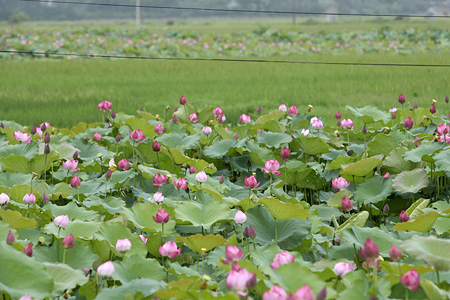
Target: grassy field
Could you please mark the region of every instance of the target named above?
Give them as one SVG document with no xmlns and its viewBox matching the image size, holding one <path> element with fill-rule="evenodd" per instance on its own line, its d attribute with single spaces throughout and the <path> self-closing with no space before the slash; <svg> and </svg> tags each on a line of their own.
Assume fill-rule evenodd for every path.
<svg viewBox="0 0 450 300">
<path fill-rule="evenodd" d="M 47 121 L 57 126 L 71 126 L 81 121 L 88 122 L 99 121 L 99 115 L 95 107 L 100 100 L 113 101 L 115 110 L 132 114 L 142 107 L 149 112 L 162 114 L 166 105 L 177 106 L 180 95 L 185 95 L 189 102 L 200 108 L 206 104 L 223 107 L 229 121 L 236 122 L 242 113 L 249 113 L 254 116 L 257 108 L 260 104 L 265 112 L 275 109 L 282 103 L 299 106 L 301 112 L 306 112 L 308 103 L 314 106 L 313 113 L 323 116 L 329 122 L 334 122 L 333 116 L 336 110 L 340 110 L 345 118 L 353 116 L 345 112 L 345 105 L 360 106 L 371 104 L 383 109 L 398 106 L 397 98 L 400 93 L 406 94 L 407 101 L 429 107 L 433 98 L 439 100 L 438 109 L 447 113 L 443 100 L 449 92 L 450 74 L 446 68 L 340 66 L 255 63 L 219 62 L 104 60 L 89 59 L 84 61 L 26 61 L 20 62 L 0 61 L 0 120 L 14 120 L 25 125 Z M 334 57 L 325 56 L 285 57 L 276 59 L 338 61 L 346 61 L 450 64 L 450 55 L 413 55 L 409 56 L 369 55 L 353 56 L 342 55 Z"/>
</svg>

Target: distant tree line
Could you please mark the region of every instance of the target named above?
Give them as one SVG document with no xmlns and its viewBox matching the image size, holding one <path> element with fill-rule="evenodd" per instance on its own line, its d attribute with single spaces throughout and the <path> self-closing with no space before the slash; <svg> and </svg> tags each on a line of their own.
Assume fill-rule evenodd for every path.
<svg viewBox="0 0 450 300">
<path fill-rule="evenodd" d="M 144 0 L 140 1 L 144 5 L 199 7 L 228 8 L 262 10 L 292 10 L 295 6 L 295 10 L 308 11 L 325 11 L 327 6 L 333 6 L 338 8 L 339 12 L 364 13 L 425 13 L 429 5 L 429 1 L 419 0 L 376 0 L 339 0 L 333 1 L 319 0 L 197 0 Z M 0 21 L 6 21 L 20 14 L 22 18 L 29 18 L 29 20 L 75 20 L 98 19 L 130 19 L 135 17 L 135 10 L 131 8 L 80 5 L 37 3 L 33 2 L 23 2 L 15 0 L 0 0 Z M 164 18 L 169 19 L 195 17 L 258 17 L 258 14 L 221 12 L 210 12 L 143 8 L 142 13 L 143 19 Z M 134 5 L 136 0 L 77 0 L 79 1 Z"/>
</svg>

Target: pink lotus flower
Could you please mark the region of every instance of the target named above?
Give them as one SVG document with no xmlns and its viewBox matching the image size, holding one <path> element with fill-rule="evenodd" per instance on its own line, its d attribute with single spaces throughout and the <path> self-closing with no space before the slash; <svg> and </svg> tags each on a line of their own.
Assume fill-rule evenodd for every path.
<svg viewBox="0 0 450 300">
<path fill-rule="evenodd" d="M 15 131 L 14 135 L 14 139 L 21 142 L 28 144 L 30 144 L 30 142 L 32 138 L 33 137 L 26 134 L 28 133 L 24 133 L 20 131 Z"/>
<path fill-rule="evenodd" d="M 261 183 L 256 181 L 258 180 L 253 175 L 249 177 L 246 177 L 244 181 L 245 183 L 245 185 L 242 185 L 246 188 L 253 189 L 257 188 L 260 184 Z"/>
<path fill-rule="evenodd" d="M 294 105 L 292 106 L 288 109 L 288 115 L 290 115 L 297 116 L 298 114 L 298 110 L 297 106 Z"/>
<path fill-rule="evenodd" d="M 216 119 L 218 123 L 222 123 L 226 121 L 226 116 L 224 115 L 220 116 L 217 116 Z"/>
<path fill-rule="evenodd" d="M 98 142 L 99 141 L 103 140 L 102 139 L 102 136 L 97 132 L 95 132 L 93 136 L 93 140 Z"/>
<path fill-rule="evenodd" d="M 118 239 L 116 243 L 116 249 L 119 253 L 123 255 L 125 253 L 131 249 L 132 245 L 130 241 L 126 238 L 122 239 Z"/>
<path fill-rule="evenodd" d="M 162 203 L 164 201 L 164 197 L 162 193 L 160 192 L 156 192 L 153 196 L 153 201 L 158 204 Z"/>
<path fill-rule="evenodd" d="M 439 136 L 446 135 L 450 130 L 450 126 L 443 123 L 437 126 L 437 133 Z"/>
<path fill-rule="evenodd" d="M 403 255 L 401 250 L 393 244 L 391 246 L 391 250 L 390 248 L 389 253 L 391 261 L 400 261 L 402 259 L 402 255 Z"/>
<path fill-rule="evenodd" d="M 405 127 L 403 128 L 410 129 L 413 127 L 414 123 L 411 117 L 408 117 L 404 122 L 403 126 Z"/>
<path fill-rule="evenodd" d="M 224 114 L 223 110 L 219 107 L 221 106 L 218 107 L 214 109 L 213 110 L 213 115 L 216 119 L 219 116 L 223 116 Z"/>
<path fill-rule="evenodd" d="M 183 177 L 179 179 L 178 180 L 173 182 L 175 188 L 179 190 L 186 190 L 188 186 L 186 182 L 186 181 L 185 177 Z"/>
<path fill-rule="evenodd" d="M 400 94 L 398 98 L 398 102 L 401 104 L 404 104 L 406 100 L 404 95 L 402 94 Z"/>
<path fill-rule="evenodd" d="M 115 270 L 114 267 L 113 263 L 111 261 L 107 261 L 98 267 L 97 270 L 98 275 L 102 277 L 112 277 L 112 274 L 113 276 Z"/>
<path fill-rule="evenodd" d="M 349 186 L 351 184 L 345 178 L 341 177 L 333 179 L 332 180 L 332 187 L 340 190 L 345 188 Z"/>
<path fill-rule="evenodd" d="M 98 110 L 101 111 L 105 112 L 106 111 L 112 109 L 113 104 L 110 102 L 105 100 L 105 101 L 100 102 L 97 106 Z"/>
<path fill-rule="evenodd" d="M 272 263 L 270 264 L 271 268 L 275 270 L 279 268 L 281 265 L 288 264 L 294 262 L 295 258 L 295 257 L 287 252 L 288 251 L 283 250 L 281 254 L 277 253 L 274 258 Z"/>
<path fill-rule="evenodd" d="M 372 239 L 368 238 L 367 238 L 365 242 L 364 246 L 360 252 L 361 256 L 365 259 L 374 259 L 378 258 L 379 254 L 380 251 L 378 246 Z"/>
<path fill-rule="evenodd" d="M 134 140 L 135 143 L 138 143 L 146 138 L 143 134 L 142 130 L 141 129 L 137 129 L 133 131 L 129 131 L 129 135 L 130 139 Z M 155 128 L 156 130 L 156 127 Z"/>
<path fill-rule="evenodd" d="M 187 101 L 185 96 L 181 96 L 179 102 L 181 105 L 185 105 L 187 102 Z"/>
<path fill-rule="evenodd" d="M 197 173 L 197 172 L 194 166 L 190 166 L 189 168 L 189 172 L 190 174 L 194 174 Z"/>
<path fill-rule="evenodd" d="M 280 167 L 280 163 L 276 160 L 268 160 L 265 162 L 265 166 L 263 169 L 264 172 L 268 174 L 271 173 L 275 175 L 280 175 L 281 173 L 282 172 L 278 171 Z"/>
<path fill-rule="evenodd" d="M 434 103 L 433 103 L 430 108 L 430 112 L 433 114 L 436 113 L 436 107 Z"/>
<path fill-rule="evenodd" d="M 335 115 L 335 117 L 337 120 L 341 119 L 341 114 L 338 110 Z"/>
<path fill-rule="evenodd" d="M 130 169 L 129 166 L 129 161 L 126 159 L 125 158 L 121 159 L 118 163 L 118 167 L 124 170 L 128 170 Z"/>
<path fill-rule="evenodd" d="M 170 219 L 170 217 L 167 212 L 163 209 L 158 211 L 156 215 L 157 216 L 153 216 L 153 220 L 157 223 L 167 223 Z"/>
<path fill-rule="evenodd" d="M 147 238 L 143 235 L 142 234 L 140 235 L 139 236 L 143 242 L 143 243 L 147 243 L 148 238 Z"/>
<path fill-rule="evenodd" d="M 160 151 L 161 146 L 159 142 L 158 141 L 154 141 L 154 144 L 153 142 L 152 147 L 153 151 L 158 152 Z"/>
<path fill-rule="evenodd" d="M 341 263 L 337 263 L 334 267 L 334 270 L 335 274 L 342 278 L 344 275 L 355 270 L 352 264 L 340 262 Z"/>
<path fill-rule="evenodd" d="M 62 164 L 64 168 L 72 171 L 75 172 L 79 171 L 79 169 L 77 169 L 78 163 L 78 161 L 74 160 L 66 160 L 68 161 L 63 161 Z"/>
<path fill-rule="evenodd" d="M 290 152 L 289 148 L 285 147 L 284 147 L 281 152 L 280 154 L 282 158 L 286 161 L 288 161 L 290 154 Z"/>
<path fill-rule="evenodd" d="M 167 176 L 163 175 L 162 175 L 159 173 L 158 173 L 154 176 L 153 181 L 155 182 L 151 185 L 154 185 L 156 187 L 161 187 L 162 185 L 163 184 L 167 182 Z"/>
<path fill-rule="evenodd" d="M 203 183 L 207 181 L 207 176 L 205 172 L 206 171 L 201 170 L 203 171 L 201 171 L 195 175 L 197 176 L 195 177 L 197 182 Z"/>
<path fill-rule="evenodd" d="M 70 221 L 68 215 L 60 215 L 54 219 L 54 225 L 57 227 L 65 229 L 65 228 L 69 223 Z"/>
<path fill-rule="evenodd" d="M 250 123 L 251 121 L 251 117 L 245 114 L 242 114 L 240 117 L 240 122 L 245 123 Z"/>
<path fill-rule="evenodd" d="M 305 131 L 304 127 L 301 131 L 301 134 L 306 137 L 307 137 L 309 133 L 309 129 L 306 129 Z"/>
<path fill-rule="evenodd" d="M 304 285 L 304 286 L 297 290 L 297 291 L 295 294 L 291 294 L 290 296 L 290 300 L 315 300 L 313 291 L 312 290 L 308 285 Z"/>
<path fill-rule="evenodd" d="M 26 204 L 34 204 L 36 200 L 36 198 L 34 194 L 32 193 L 27 193 L 23 198 L 23 202 Z"/>
<path fill-rule="evenodd" d="M 189 121 L 194 123 L 198 123 L 199 121 L 197 117 L 197 113 L 196 112 L 192 113 L 189 117 Z"/>
<path fill-rule="evenodd" d="M 67 249 L 73 248 L 74 244 L 74 236 L 71 234 L 70 234 L 64 238 L 62 242 L 63 247 Z"/>
<path fill-rule="evenodd" d="M 234 220 L 236 224 L 242 224 L 246 222 L 247 221 L 247 217 L 244 212 L 243 212 L 240 210 L 239 209 L 235 215 L 235 216 Z"/>
<path fill-rule="evenodd" d="M 270 290 L 263 293 L 263 295 L 262 299 L 265 300 L 288 300 L 288 297 L 286 293 L 283 288 L 276 285 L 273 285 L 271 289 Z"/>
<path fill-rule="evenodd" d="M 400 221 L 403 222 L 408 222 L 410 218 L 406 211 L 402 210 L 400 213 Z"/>
<path fill-rule="evenodd" d="M 231 270 L 227 277 L 226 281 L 226 285 L 229 290 L 236 291 L 237 295 L 242 298 L 248 296 L 248 288 L 254 288 L 256 284 L 256 275 L 247 271 L 244 267 L 243 269 Z"/>
<path fill-rule="evenodd" d="M 353 130 L 353 121 L 350 119 L 345 119 L 341 120 L 341 128 L 344 129 L 348 129 Z"/>
<path fill-rule="evenodd" d="M 410 290 L 415 291 L 419 289 L 420 288 L 419 283 L 420 283 L 420 279 L 419 275 L 417 271 L 413 269 L 413 270 L 408 271 L 406 274 L 402 275 L 401 276 L 401 281 L 404 286 Z"/>
<path fill-rule="evenodd" d="M 287 111 L 287 108 L 285 104 L 281 104 L 278 109 L 279 110 L 285 112 Z"/>
<path fill-rule="evenodd" d="M 236 246 L 232 245 L 227 245 L 225 253 L 225 256 L 228 262 L 231 262 L 236 261 L 242 259 L 244 252 L 241 250 Z"/>
<path fill-rule="evenodd" d="M 316 117 L 313 117 L 310 121 L 311 125 L 313 129 L 319 130 L 323 128 L 323 124 L 321 120 Z"/>
<path fill-rule="evenodd" d="M 448 135 L 443 135 L 439 137 L 438 142 L 446 143 L 450 143 L 450 135 L 446 134 Z M 421 144 L 419 143 L 418 143 L 419 145 Z M 416 145 L 417 147 L 417 144 Z"/>
<path fill-rule="evenodd" d="M 155 133 L 159 134 L 164 133 L 165 129 L 164 128 L 161 124 L 157 124 L 154 129 Z"/>
<path fill-rule="evenodd" d="M 75 176 L 73 176 L 70 182 L 71 187 L 74 188 L 79 188 L 81 186 L 81 182 L 79 177 Z"/>
<path fill-rule="evenodd" d="M 18 299 L 21 300 L 32 300 L 31 296 L 29 295 L 31 294 L 27 294 Z"/>
<path fill-rule="evenodd" d="M 32 257 L 33 251 L 33 247 L 32 243 L 29 243 L 24 249 L 23 251 L 27 256 Z"/>
<path fill-rule="evenodd" d="M 6 193 L 2 192 L 0 195 L 0 205 L 4 205 L 9 203 L 10 199 L 10 198 Z"/>
<path fill-rule="evenodd" d="M 212 131 L 211 127 L 207 126 L 205 126 L 202 130 L 203 134 L 208 135 L 209 135 L 213 132 Z"/>
<path fill-rule="evenodd" d="M 167 241 L 163 246 L 159 246 L 159 250 L 158 248 L 159 253 L 163 256 L 167 256 L 171 258 L 175 258 L 176 257 L 180 254 L 182 249 L 181 248 L 177 249 L 177 247 L 176 242 Z"/>
<path fill-rule="evenodd" d="M 341 207 L 342 211 L 346 212 L 350 211 L 353 207 L 353 203 L 351 201 L 348 197 L 344 196 L 342 200 Z"/>
</svg>

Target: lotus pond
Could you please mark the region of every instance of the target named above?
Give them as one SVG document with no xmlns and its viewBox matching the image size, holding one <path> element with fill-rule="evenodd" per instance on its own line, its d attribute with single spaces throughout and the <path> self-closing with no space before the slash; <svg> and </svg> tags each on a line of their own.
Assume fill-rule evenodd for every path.
<svg viewBox="0 0 450 300">
<path fill-rule="evenodd" d="M 389 112 L 372 106 L 350 107 L 336 114 L 336 123 L 327 124 L 309 108 L 302 115 L 297 107 L 283 105 L 268 114 L 252 116 L 242 115 L 237 125 L 233 125 L 220 107 L 193 107 L 185 97 L 180 98 L 180 107 L 161 116 L 141 111 L 132 116 L 114 111 L 113 103 L 104 100 L 97 107 L 100 122 L 90 124 L 80 123 L 71 128 L 56 128 L 45 122 L 28 129 L 12 121 L 2 121 L 0 132 L 0 266 L 0 290 L 4 299 L 167 299 L 449 299 L 450 277 L 450 206 L 449 202 L 450 138 L 446 103 L 435 103 L 425 108 L 406 103 L 402 94 Z M 364 126 L 358 129 L 351 119 L 359 119 Z"/>
</svg>

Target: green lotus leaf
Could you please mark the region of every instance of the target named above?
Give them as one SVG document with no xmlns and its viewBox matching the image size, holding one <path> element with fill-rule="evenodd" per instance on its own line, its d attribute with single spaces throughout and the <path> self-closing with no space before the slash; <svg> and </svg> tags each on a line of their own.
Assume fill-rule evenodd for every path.
<svg viewBox="0 0 450 300">
<path fill-rule="evenodd" d="M 86 208 L 77 206 L 74 202 L 70 202 L 64 206 L 58 206 L 48 201 L 44 206 L 44 210 L 50 210 L 54 218 L 60 215 L 68 215 L 70 220 L 78 219 L 84 221 L 97 221 L 100 219 L 100 215 L 96 212 L 91 210 L 87 210 Z"/>
<path fill-rule="evenodd" d="M 276 111 L 272 111 L 267 114 L 261 116 L 255 121 L 255 125 L 251 128 L 254 129 L 266 129 L 273 132 L 282 132 L 280 131 L 274 130 L 270 130 L 273 126 L 273 129 L 277 129 L 276 125 L 275 127 L 275 123 L 281 128 L 281 126 L 278 121 L 283 118 L 284 118 L 285 114 L 284 112 L 279 110 L 274 110 Z M 270 122 L 276 122 L 272 123 L 268 126 L 267 123 Z"/>
<path fill-rule="evenodd" d="M 347 197 L 350 198 L 352 194 L 350 191 L 346 190 L 340 190 L 340 191 L 334 194 L 328 199 L 327 204 L 328 206 L 337 208 L 341 207 L 343 197 Z"/>
<path fill-rule="evenodd" d="M 300 204 L 295 204 L 287 202 L 283 202 L 275 198 L 259 198 L 259 202 L 263 204 L 274 218 L 278 220 L 284 220 L 294 218 L 303 219 L 307 218 L 309 214 L 309 210 L 307 210 Z"/>
<path fill-rule="evenodd" d="M 407 252 L 411 256 L 416 259 L 422 259 L 439 271 L 450 271 L 450 257 L 447 255 L 450 251 L 450 240 L 443 239 L 439 239 L 435 237 L 427 237 L 413 236 L 412 238 L 403 242 L 401 246 L 401 249 Z"/>
<path fill-rule="evenodd" d="M 147 137 L 155 138 L 156 134 L 154 130 L 155 126 L 152 125 L 152 124 L 145 120 L 141 118 L 140 118 L 133 117 L 126 120 L 125 124 L 129 125 L 132 131 L 139 129 L 142 130 L 143 135 Z"/>
<path fill-rule="evenodd" d="M 409 150 L 405 147 L 400 147 L 393 150 L 384 160 L 382 166 L 383 170 L 392 174 L 398 174 L 404 171 L 410 171 L 417 168 L 421 168 L 422 162 L 415 163 L 410 161 L 403 158 L 403 154 Z"/>
<path fill-rule="evenodd" d="M 254 164 L 258 164 L 259 165 L 264 166 L 266 161 L 274 158 L 273 155 L 272 151 L 266 148 L 264 148 L 259 145 L 258 144 L 251 141 L 248 141 L 246 144 L 247 149 L 248 149 L 251 160 Z"/>
<path fill-rule="evenodd" d="M 393 190 L 392 183 L 392 178 L 383 178 L 383 176 L 376 176 L 363 182 L 362 184 L 358 185 L 355 193 L 354 198 L 358 203 L 362 203 L 366 204 L 371 203 L 378 203 L 386 200 L 387 197 L 391 194 Z"/>
<path fill-rule="evenodd" d="M 191 149 L 198 145 L 200 141 L 201 136 L 200 134 L 190 135 L 183 134 L 174 132 L 170 132 L 162 135 L 157 138 L 156 140 L 167 147 L 176 148 L 180 150 L 189 149 Z"/>
<path fill-rule="evenodd" d="M 359 227 L 364 227 L 365 224 L 369 216 L 369 212 L 365 211 L 364 211 L 352 216 L 348 219 L 342 224 L 340 225 L 339 226 L 334 218 L 333 220 L 335 227 L 335 232 L 340 232 L 346 229 L 348 229 L 352 228 L 352 225 L 355 225 Z"/>
<path fill-rule="evenodd" d="M 155 259 L 149 258 L 145 258 L 139 255 L 134 255 L 122 261 L 117 261 L 113 263 L 115 270 L 113 276 L 112 276 L 114 280 L 119 280 L 123 284 L 130 282 L 137 278 L 143 278 L 152 279 L 158 281 L 163 281 L 165 277 L 165 271 L 163 266 Z"/>
<path fill-rule="evenodd" d="M 434 162 L 434 154 L 445 147 L 445 145 L 441 143 L 431 143 L 427 144 L 423 143 L 420 146 L 415 149 L 406 152 L 403 156 L 404 159 L 409 161 L 416 162 L 426 161 L 429 162 Z"/>
<path fill-rule="evenodd" d="M 276 283 L 285 288 L 287 292 L 291 293 L 295 293 L 297 290 L 307 284 L 313 291 L 315 295 L 323 288 L 326 286 L 321 279 L 314 273 L 308 268 L 302 265 L 298 262 L 294 262 L 292 263 L 286 264 L 279 267 L 275 272 L 275 277 L 271 279 Z"/>
<path fill-rule="evenodd" d="M 147 232 L 160 233 L 162 229 L 161 224 L 157 223 L 153 220 L 153 216 L 156 216 L 157 212 L 161 207 L 156 204 L 152 203 L 138 203 L 132 207 L 123 209 L 123 217 L 131 221 L 135 226 L 143 231 Z M 170 220 L 165 224 L 164 223 L 165 236 L 168 236 L 175 231 L 175 227 L 176 223 L 174 220 L 174 216 L 172 215 Z"/>
<path fill-rule="evenodd" d="M 279 148 L 281 144 L 286 144 L 292 141 L 292 139 L 291 135 L 283 132 L 279 133 L 261 131 L 257 138 L 257 141 L 267 147 L 272 148 Z"/>
<path fill-rule="evenodd" d="M 127 299 L 124 297 L 136 294 L 138 292 L 142 293 L 143 296 L 151 296 L 157 291 L 164 288 L 166 284 L 162 281 L 158 281 L 146 278 L 142 278 L 136 279 L 126 283 L 119 287 L 110 288 L 106 288 L 102 289 L 95 299 L 98 300 L 120 300 Z"/>
<path fill-rule="evenodd" d="M 194 166 L 195 167 L 197 171 L 204 170 L 206 173 L 211 174 L 215 173 L 218 169 L 212 164 L 211 164 L 204 160 L 200 159 L 196 159 L 186 156 L 178 150 L 173 148 L 169 150 L 169 156 L 173 159 L 173 163 L 179 165 L 186 163 L 190 166 Z"/>
<path fill-rule="evenodd" d="M 301 147 L 305 153 L 309 154 L 310 155 L 318 155 L 330 152 L 330 147 L 323 139 L 316 137 L 304 137 L 302 136 L 297 139 L 300 143 Z"/>
<path fill-rule="evenodd" d="M 43 231 L 48 234 L 53 234 L 54 236 L 63 238 L 70 234 L 71 234 L 75 237 L 78 237 L 88 239 L 92 239 L 95 233 L 100 230 L 101 222 L 86 222 L 79 220 L 73 220 L 66 226 L 65 230 L 59 230 L 59 228 L 55 226 L 53 222 L 50 223 L 44 226 Z"/>
<path fill-rule="evenodd" d="M 57 183 L 56 185 L 48 185 L 43 181 L 41 181 L 34 186 L 41 194 L 45 193 L 48 197 L 49 195 L 50 200 L 58 200 L 60 195 L 64 198 L 71 196 L 73 191 L 72 192 L 72 187 L 68 184 L 64 182 Z"/>
<path fill-rule="evenodd" d="M 379 134 L 375 136 L 375 137 L 372 141 L 368 143 L 367 148 L 368 146 L 368 152 L 369 156 L 374 156 L 382 154 L 382 155 L 386 156 L 393 150 L 398 146 L 398 142 L 392 137 L 384 134 Z"/>
<path fill-rule="evenodd" d="M 24 218 L 18 211 L 0 209 L 0 216 L 1 220 L 5 223 L 8 223 L 12 228 L 17 229 L 33 228 L 38 225 L 35 219 Z"/>
<path fill-rule="evenodd" d="M 95 144 L 91 144 L 82 139 L 74 139 L 70 142 L 75 148 L 79 149 L 79 158 L 85 161 L 83 165 L 86 164 L 85 162 L 90 162 L 91 164 L 94 162 L 101 162 L 97 155 L 101 152 L 103 162 L 108 161 L 113 157 L 114 157 L 114 153 L 100 146 Z"/>
<path fill-rule="evenodd" d="M 354 116 L 360 119 L 365 123 L 373 123 L 379 121 L 383 121 L 384 123 L 388 123 L 391 119 L 391 115 L 386 112 L 381 111 L 381 110 L 376 107 L 372 106 L 367 106 L 360 108 L 350 106 L 346 105 L 346 110 L 350 111 Z"/>
<path fill-rule="evenodd" d="M 351 229 L 342 231 L 341 234 L 342 238 L 351 244 L 355 244 L 358 250 L 359 247 L 363 247 L 365 242 L 367 238 L 371 238 L 378 246 L 380 250 L 380 254 L 385 257 L 389 257 L 389 250 L 393 244 L 397 246 L 401 245 L 401 240 L 396 239 L 387 231 L 376 227 L 372 228 L 356 226 L 353 226 Z"/>
<path fill-rule="evenodd" d="M 77 286 L 80 286 L 86 283 L 88 280 L 83 271 L 79 270 L 74 270 L 69 266 L 65 264 L 54 264 L 45 262 L 43 264 L 47 272 L 54 280 L 54 285 L 52 293 L 54 297 L 63 293 L 68 289 L 73 289 Z"/>
<path fill-rule="evenodd" d="M 210 146 L 205 147 L 203 154 L 208 157 L 217 159 L 221 159 L 228 154 L 229 150 L 237 144 L 237 141 L 233 139 L 225 139 L 227 140 L 222 140 L 214 143 Z"/>
<path fill-rule="evenodd" d="M 429 181 L 427 172 L 423 169 L 418 168 L 411 171 L 404 171 L 396 176 L 392 181 L 392 185 L 395 191 L 402 193 L 416 193 L 429 185 Z"/>
<path fill-rule="evenodd" d="M 17 184 L 22 185 L 27 184 L 31 182 L 32 175 L 30 174 L 15 173 L 11 173 L 1 172 L 0 175 L 0 182 L 2 186 L 11 187 Z"/>
<path fill-rule="evenodd" d="M 410 217 L 410 219 L 414 220 L 416 217 L 422 214 L 422 210 L 427 207 L 430 201 L 429 199 L 419 198 L 421 199 L 416 200 L 406 211 L 406 212 Z"/>
<path fill-rule="evenodd" d="M 448 149 L 446 150 L 441 152 L 435 155 L 434 158 L 436 166 L 441 170 L 448 172 L 450 172 L 450 149 Z"/>
<path fill-rule="evenodd" d="M 73 158 L 73 154 L 76 152 L 80 152 L 80 149 L 79 149 L 75 147 L 71 144 L 67 142 L 62 142 L 58 143 L 52 143 L 50 147 L 51 150 L 56 152 L 58 155 L 60 159 L 68 160 L 72 160 Z M 40 143 L 39 146 L 39 153 L 42 154 L 44 153 L 44 143 Z"/>
<path fill-rule="evenodd" d="M 347 180 L 351 180 L 351 177 L 354 176 L 362 177 L 366 177 L 373 173 L 374 168 L 379 166 L 382 162 L 381 158 L 375 157 L 370 157 L 350 164 L 344 167 L 342 171 L 340 172 L 341 176 L 344 176 Z"/>
<path fill-rule="evenodd" d="M 227 242 L 221 235 L 207 235 L 198 234 L 192 235 L 187 237 L 177 236 L 176 235 L 175 240 L 183 243 L 189 248 L 193 251 L 200 254 L 211 250 L 219 246 L 221 246 Z"/>
<path fill-rule="evenodd" d="M 428 232 L 432 229 L 437 219 L 437 218 L 441 215 L 437 212 L 432 211 L 425 215 L 420 215 L 415 218 L 415 220 L 406 222 L 398 223 L 395 225 L 393 229 L 396 230 L 410 231 L 423 232 L 423 233 Z"/>
<path fill-rule="evenodd" d="M 120 198 L 111 196 L 104 198 L 99 197 L 94 195 L 90 195 L 83 201 L 83 205 L 87 207 L 100 213 L 109 213 L 113 215 L 121 213 L 125 206 L 125 201 Z"/>
<path fill-rule="evenodd" d="M 450 293 L 441 289 L 432 282 L 426 279 L 422 279 L 420 283 L 420 285 L 424 290 L 425 294 L 427 295 L 428 299 L 439 300 L 444 300 L 449 299 L 450 295 Z"/>
<path fill-rule="evenodd" d="M 176 218 L 190 223 L 195 226 L 201 226 L 208 229 L 212 225 L 217 222 L 224 220 L 228 220 L 231 211 L 227 204 L 214 201 L 208 202 L 203 204 L 193 201 L 186 201 L 181 203 L 175 208 L 175 212 Z"/>
</svg>

